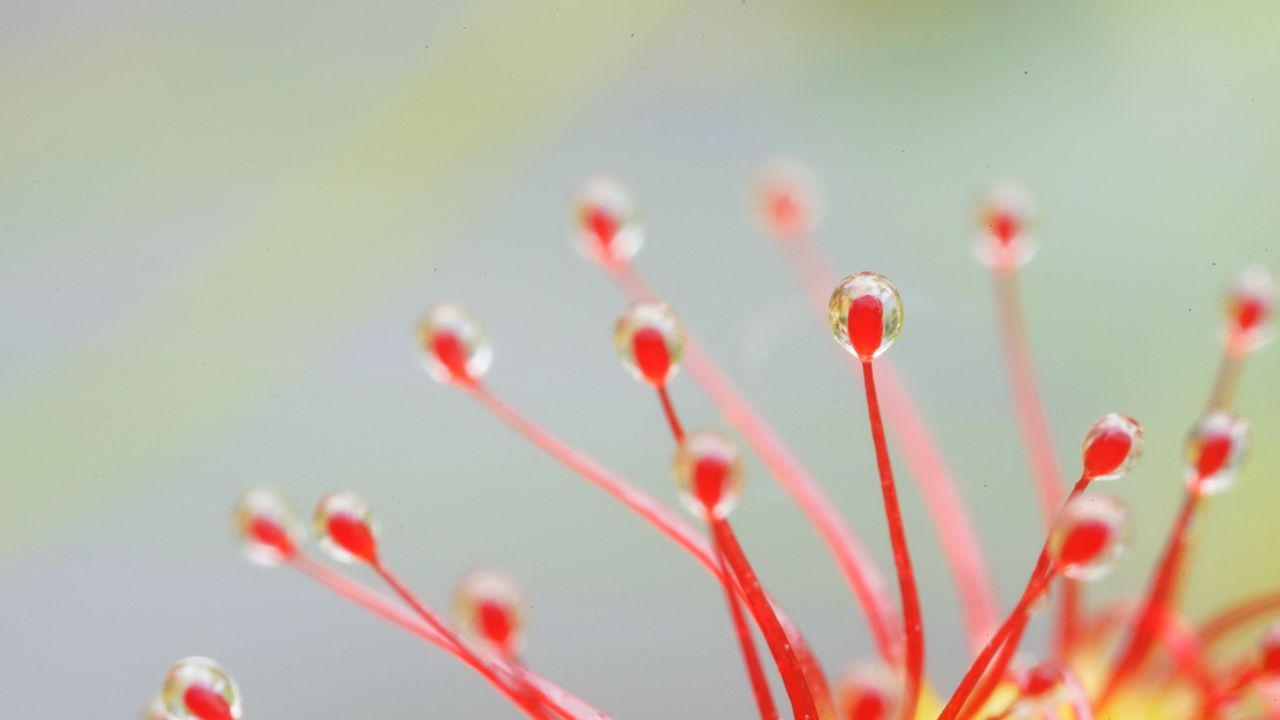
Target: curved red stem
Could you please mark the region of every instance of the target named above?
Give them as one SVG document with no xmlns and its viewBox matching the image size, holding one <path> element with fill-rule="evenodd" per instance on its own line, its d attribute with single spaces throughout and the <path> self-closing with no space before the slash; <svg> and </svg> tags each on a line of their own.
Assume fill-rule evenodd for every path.
<svg viewBox="0 0 1280 720">
<path fill-rule="evenodd" d="M 1030 619 L 1030 613 L 1025 611 L 1009 632 L 1001 648 L 980 682 L 964 705 L 962 715 L 967 718 L 971 718 L 983 708 L 1004 678 L 1021 642 L 1023 634 Z"/>
<path fill-rule="evenodd" d="M 902 453 L 908 472 L 917 484 L 938 538 L 959 598 L 972 654 L 977 654 L 998 626 L 999 618 L 991 575 L 983 555 L 975 528 L 952 472 L 916 402 L 888 359 L 880 359 L 878 371 L 885 419 Z M 787 237 L 783 249 L 809 300 L 814 312 L 825 326 L 831 289 L 836 285 L 837 276 L 809 233 Z M 855 374 L 860 370 L 856 359 L 848 356 Z"/>
<path fill-rule="evenodd" d="M 714 518 L 711 523 L 712 534 L 718 547 L 742 589 L 746 603 L 763 635 L 781 675 L 796 720 L 819 720 L 819 714 L 801 663 L 794 651 L 786 633 L 747 558 L 727 521 Z"/>
<path fill-rule="evenodd" d="M 901 598 L 905 630 L 905 706 L 903 717 L 914 718 L 923 674 L 924 654 L 924 637 L 920 604 L 894 479 L 877 396 L 873 366 L 870 361 L 863 361 L 863 376 L 868 412 L 885 510 Z"/>
<path fill-rule="evenodd" d="M 721 569 L 725 596 L 753 694 L 762 720 L 777 720 L 778 713 L 753 640 L 733 585 L 729 578 L 731 577 L 724 554 L 717 544 L 717 554 Z"/>
<path fill-rule="evenodd" d="M 1280 590 L 1248 599 L 1222 611 L 1203 623 L 1198 632 L 1202 643 L 1207 646 L 1214 644 L 1240 627 L 1272 613 L 1280 613 Z"/>
<path fill-rule="evenodd" d="M 659 385 L 656 389 L 668 424 L 675 440 L 678 444 L 683 441 L 684 435 L 684 430 L 672 402 L 666 385 Z"/>
</svg>

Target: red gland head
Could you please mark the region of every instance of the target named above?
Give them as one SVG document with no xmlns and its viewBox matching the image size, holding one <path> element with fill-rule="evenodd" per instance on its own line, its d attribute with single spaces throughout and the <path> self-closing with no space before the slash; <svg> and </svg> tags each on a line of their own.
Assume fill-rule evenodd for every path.
<svg viewBox="0 0 1280 720">
<path fill-rule="evenodd" d="M 789 241 L 801 239 L 811 234 L 821 218 L 821 194 L 819 184 L 809 169 L 789 158 L 779 158 L 770 162 L 760 173 L 756 190 L 756 203 L 761 221 L 768 232 L 780 240 Z"/>
<path fill-rule="evenodd" d="M 1095 580 L 1107 574 L 1122 554 L 1127 544 L 1129 525 L 1129 514 L 1127 508 L 1119 499 L 1106 494 L 1090 493 L 1076 498 L 1065 505 L 1056 522 L 1051 538 L 1050 548 L 1055 564 L 1065 576 L 1078 580 Z"/>
<path fill-rule="evenodd" d="M 1244 420 L 1227 411 L 1215 411 L 1201 419 L 1188 435 L 1186 446 L 1187 464 L 1185 474 L 1190 490 L 1203 494 L 1217 494 L 1231 487 L 1244 463 L 1248 448 L 1248 427 Z"/>
<path fill-rule="evenodd" d="M 674 477 L 680 499 L 690 512 L 699 518 L 707 521 L 724 520 L 739 502 L 743 488 L 742 463 L 737 445 L 727 436 L 717 431 L 699 430 L 686 435 L 677 450 L 673 465 Z"/>
<path fill-rule="evenodd" d="M 1269 342 L 1271 338 L 1270 321 L 1275 299 L 1275 285 L 1269 272 L 1264 267 L 1256 266 L 1246 271 L 1231 288 L 1226 297 L 1226 322 L 1225 333 L 1228 352 L 1235 355 L 1247 353 Z"/>
<path fill-rule="evenodd" d="M 1280 680 L 1280 622 L 1272 625 L 1263 635 L 1260 646 L 1259 668 L 1264 677 L 1270 680 Z"/>
<path fill-rule="evenodd" d="M 1067 700 L 1068 670 L 1063 666 L 1053 662 L 1045 662 L 1034 666 L 1021 675 L 1017 680 L 1020 695 L 1008 714 L 1012 718 L 1038 718 L 1059 716 L 1063 705 Z"/>
<path fill-rule="evenodd" d="M 201 657 L 190 657 L 179 661 L 168 672 L 161 693 L 162 704 L 169 715 L 176 720 L 240 720 L 242 711 L 239 691 L 233 679 L 215 661 Z"/>
<path fill-rule="evenodd" d="M 467 638 L 489 646 L 503 655 L 513 656 L 518 654 L 523 646 L 525 638 L 524 600 L 518 586 L 506 575 L 493 569 L 483 568 L 472 571 L 464 576 L 455 590 L 453 607 L 457 624 Z"/>
<path fill-rule="evenodd" d="M 269 566 L 279 565 L 294 559 L 304 539 L 303 524 L 298 514 L 284 498 L 274 491 L 266 488 L 259 488 L 246 492 L 238 501 L 233 512 L 233 525 L 249 560 L 257 564 Z"/>
<path fill-rule="evenodd" d="M 981 262 L 994 270 L 1004 272 L 1013 270 L 1027 262 L 1035 252 L 1028 229 L 1034 210 L 1034 204 L 1029 194 L 1020 186 L 1011 182 L 1004 182 L 995 187 L 980 204 L 979 216 L 980 232 L 975 248 L 975 253 Z"/>
<path fill-rule="evenodd" d="M 615 349 L 625 368 L 637 379 L 657 387 L 663 386 L 675 375 L 684 351 L 684 335 L 678 319 L 666 304 L 658 301 L 642 301 L 631 305 L 617 321 L 614 332 Z"/>
<path fill-rule="evenodd" d="M 636 204 L 627 190 L 616 180 L 606 177 L 599 177 L 588 180 L 574 201 L 574 211 L 578 226 L 578 246 L 583 255 L 610 268 L 622 266 L 631 260 L 643 245 L 644 233 L 637 220 Z"/>
<path fill-rule="evenodd" d="M 1083 470 L 1085 475 L 1095 480 L 1113 480 L 1124 476 L 1134 467 L 1141 457 L 1144 447 L 1144 435 L 1141 426 L 1129 416 L 1113 413 L 1105 416 L 1092 426 L 1084 439 L 1082 452 Z"/>
<path fill-rule="evenodd" d="M 420 348 L 423 352 L 424 368 L 431 377 L 438 382 L 472 386 L 487 372 L 492 363 L 492 350 L 482 325 L 473 315 L 460 305 L 449 303 L 442 303 L 430 309 L 419 323 L 417 329 Z"/>
<path fill-rule="evenodd" d="M 378 528 L 370 508 L 364 499 L 350 492 L 335 492 L 324 497 L 318 504 L 313 516 L 313 528 L 322 549 L 333 558 L 341 562 L 375 564 L 378 558 L 377 544 Z"/>
<path fill-rule="evenodd" d="M 840 720 L 896 720 L 902 713 L 903 688 L 899 677 L 889 668 L 881 664 L 863 663 L 854 666 L 843 675 L 837 688 L 836 701 Z"/>
<path fill-rule="evenodd" d="M 861 272 L 846 277 L 833 291 L 829 305 L 829 319 L 835 339 L 841 346 L 864 362 L 868 362 L 883 353 L 896 339 L 901 331 L 903 316 L 901 298 L 895 286 L 884 276 L 870 272 Z"/>
</svg>

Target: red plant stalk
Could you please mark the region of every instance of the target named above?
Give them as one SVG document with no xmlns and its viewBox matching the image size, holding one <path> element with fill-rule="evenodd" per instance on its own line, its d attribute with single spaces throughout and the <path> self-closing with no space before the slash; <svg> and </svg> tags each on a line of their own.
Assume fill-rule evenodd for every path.
<svg viewBox="0 0 1280 720">
<path fill-rule="evenodd" d="M 417 617 L 376 592 L 355 581 L 304 555 L 297 555 L 290 563 L 293 567 L 331 590 L 336 594 L 365 609 L 378 617 L 399 627 L 444 650 L 475 669 L 469 657 L 464 655 L 458 647 Z M 569 720 L 610 720 L 606 714 L 532 672 L 526 671 L 525 676 L 554 712 Z M 523 707 L 522 700 L 511 685 L 497 676 L 504 675 L 514 679 L 514 669 L 496 659 L 479 659 L 493 671 L 493 675 L 481 672 L 482 676 L 515 705 Z"/>
<path fill-rule="evenodd" d="M 684 364 L 695 383 L 699 385 L 717 407 L 726 423 L 738 432 L 757 453 L 771 474 L 792 496 L 823 538 L 864 613 L 877 649 L 886 660 L 896 664 L 901 658 L 899 621 L 893 610 L 884 579 L 862 543 L 809 472 L 698 344 L 686 326 Z M 641 300 L 655 297 L 630 263 L 612 269 L 611 275 L 631 300 Z"/>
<path fill-rule="evenodd" d="M 1202 644 L 1207 647 L 1212 646 L 1243 626 L 1274 613 L 1280 613 L 1280 591 L 1273 591 L 1248 599 L 1219 613 L 1203 623 L 1198 632 Z"/>
<path fill-rule="evenodd" d="M 889 361 L 881 357 L 878 371 L 885 418 L 905 461 L 909 474 L 915 480 L 936 532 L 959 598 L 971 652 L 976 656 L 998 626 L 998 614 L 991 576 L 979 544 L 975 528 L 948 464 L 913 398 Z M 802 233 L 787 235 L 780 243 L 814 311 L 825 324 L 830 290 L 837 282 L 836 275 L 810 235 Z M 858 373 L 857 362 L 850 356 L 851 368 Z"/>
<path fill-rule="evenodd" d="M 666 385 L 661 385 L 657 387 L 657 392 L 667 421 L 674 437 L 677 443 L 682 442 L 684 435 L 684 431 L 678 416 L 672 402 Z"/>
<path fill-rule="evenodd" d="M 614 497 L 682 548 L 723 583 L 723 576 L 714 552 L 703 538 L 664 505 L 586 455 L 568 445 L 522 415 L 495 395 L 483 384 L 476 382 L 466 388 L 486 409 L 511 426 L 535 445 L 582 477 Z M 773 611 L 802 667 L 810 691 L 818 704 L 825 708 L 832 706 L 826 677 L 803 636 L 782 610 L 774 605 Z M 740 583 L 735 583 L 738 596 L 745 601 L 750 601 Z M 689 355 L 686 337 L 686 362 Z"/>
<path fill-rule="evenodd" d="M 904 718 L 914 718 L 922 682 L 924 659 L 924 636 L 920 603 L 900 509 L 877 396 L 872 360 L 868 358 L 863 361 L 864 386 L 884 505 L 900 592 L 905 630 L 905 659 Z"/>
</svg>

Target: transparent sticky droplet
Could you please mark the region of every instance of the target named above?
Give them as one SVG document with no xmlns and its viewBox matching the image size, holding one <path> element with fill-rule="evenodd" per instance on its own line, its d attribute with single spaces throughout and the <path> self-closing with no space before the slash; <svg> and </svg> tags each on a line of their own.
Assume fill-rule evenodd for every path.
<svg viewBox="0 0 1280 720">
<path fill-rule="evenodd" d="M 248 559 L 256 564 L 267 566 L 279 565 L 293 558 L 304 540 L 304 527 L 299 515 L 288 501 L 275 491 L 265 488 L 258 488 L 246 492 L 236 503 L 232 518 L 233 526 Z"/>
<path fill-rule="evenodd" d="M 1037 720 L 1047 717 L 1057 717 L 1069 699 L 1068 692 L 1066 670 L 1063 666 L 1050 662 L 1045 662 L 1032 667 L 1019 680 L 1020 696 L 1010 708 L 1009 717 L 1021 720 Z"/>
<path fill-rule="evenodd" d="M 152 701 L 145 706 L 140 715 L 141 720 L 173 720 L 173 717 L 165 707 L 161 696 L 156 696 Z"/>
<path fill-rule="evenodd" d="M 638 221 L 637 205 L 625 187 L 613 178 L 601 176 L 588 180 L 574 200 L 574 212 L 577 223 L 577 246 L 584 256 L 609 268 L 625 264 L 637 254 L 644 242 L 644 232 Z"/>
<path fill-rule="evenodd" d="M 884 276 L 871 272 L 859 272 L 843 279 L 832 293 L 829 305 L 829 320 L 836 341 L 848 351 L 864 361 L 878 357 L 896 340 L 902 328 L 903 312 L 901 298 L 895 286 Z"/>
<path fill-rule="evenodd" d="M 904 689 L 902 681 L 898 674 L 884 664 L 866 662 L 854 665 L 842 677 L 837 688 L 837 707 L 840 720 L 895 720 L 901 715 Z"/>
<path fill-rule="evenodd" d="M 1063 575 L 1076 580 L 1089 581 L 1103 577 L 1112 569 L 1127 547 L 1129 532 L 1129 512 L 1123 502 L 1109 494 L 1089 493 L 1076 498 L 1065 505 L 1054 526 L 1050 548 L 1055 561 Z"/>
<path fill-rule="evenodd" d="M 1018 184 L 1010 181 L 1004 181 L 994 187 L 979 204 L 979 235 L 974 247 L 976 256 L 981 263 L 997 271 L 1009 271 L 1024 265 L 1034 256 L 1036 249 L 1034 241 L 1029 229 L 1034 213 L 1034 202 L 1030 194 Z"/>
<path fill-rule="evenodd" d="M 1245 421 L 1232 413 L 1224 411 L 1215 411 L 1202 418 L 1188 435 L 1186 446 L 1187 464 L 1185 474 L 1189 487 L 1195 491 L 1209 495 L 1221 493 L 1233 485 L 1245 461 L 1248 450 L 1248 427 Z"/>
<path fill-rule="evenodd" d="M 700 430 L 687 434 L 677 450 L 673 465 L 674 478 L 681 501 L 692 514 L 704 520 L 725 519 L 739 502 L 743 487 L 742 460 L 737 446 L 726 434 L 710 430 Z"/>
<path fill-rule="evenodd" d="M 241 699 L 239 690 L 231 676 L 215 661 L 202 657 L 188 657 L 176 663 L 167 674 L 161 694 L 164 707 L 176 720 L 239 720 L 241 716 Z"/>
<path fill-rule="evenodd" d="M 517 655 L 524 646 L 526 625 L 525 605 L 521 590 L 507 574 L 490 568 L 480 568 L 467 573 L 460 581 L 455 591 L 453 606 L 456 622 L 466 639 L 488 646 L 503 655 Z"/>
<path fill-rule="evenodd" d="M 480 379 L 486 374 L 492 363 L 492 349 L 482 324 L 463 306 L 452 303 L 441 303 L 430 309 L 418 324 L 417 331 L 424 367 L 429 376 L 437 382 L 467 384 Z"/>
<path fill-rule="evenodd" d="M 1237 355 L 1248 353 L 1261 347 L 1273 339 L 1270 320 L 1274 305 L 1276 290 L 1272 276 L 1264 267 L 1254 266 L 1245 271 L 1227 292 L 1225 307 L 1225 335 L 1228 351 Z"/>
<path fill-rule="evenodd" d="M 616 352 L 629 373 L 638 380 L 657 386 L 665 385 L 676 373 L 684 352 L 684 335 L 678 320 L 667 304 L 657 301 L 641 301 L 631 305 L 617 321 L 613 337 Z"/>
<path fill-rule="evenodd" d="M 770 161 L 758 175 L 755 191 L 755 206 L 760 223 L 768 233 L 781 240 L 788 241 L 802 238 L 811 235 L 822 218 L 822 195 L 820 183 L 810 169 L 792 158 L 782 157 Z"/>
<path fill-rule="evenodd" d="M 1144 449 L 1144 434 L 1140 425 L 1132 417 L 1112 412 L 1096 422 L 1087 433 L 1082 446 L 1082 459 L 1084 472 L 1095 480 L 1113 480 L 1125 476 L 1139 461 Z"/>
<path fill-rule="evenodd" d="M 342 491 L 327 495 L 318 503 L 313 518 L 313 529 L 321 548 L 335 560 L 348 563 L 373 563 L 377 556 L 378 527 L 369 505 L 362 497 L 350 492 Z"/>
</svg>

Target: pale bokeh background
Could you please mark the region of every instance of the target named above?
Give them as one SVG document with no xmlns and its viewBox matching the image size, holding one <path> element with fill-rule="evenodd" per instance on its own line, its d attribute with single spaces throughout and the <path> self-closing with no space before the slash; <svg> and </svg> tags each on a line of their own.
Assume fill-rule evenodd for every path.
<svg viewBox="0 0 1280 720">
<path fill-rule="evenodd" d="M 1148 459 L 1118 491 L 1136 510 L 1136 547 L 1096 597 L 1138 591 L 1179 497 L 1181 437 L 1202 406 L 1215 365 L 1219 290 L 1250 262 L 1275 266 L 1280 212 L 1280 14 L 1273 3 L 950 3 L 915 9 L 847 2 L 379 2 L 318 7 L 314 2 L 8 1 L 0 9 L 0 498 L 0 690 L 7 716 L 129 716 L 154 692 L 168 663 L 191 652 L 217 656 L 239 677 L 251 718 L 511 717 L 507 706 L 460 666 L 290 574 L 247 567 L 227 536 L 227 507 L 245 487 L 270 482 L 308 506 L 326 490 L 357 489 L 381 512 L 386 556 L 437 604 L 465 567 L 492 560 L 516 572 L 533 601 L 530 664 L 622 718 L 747 717 L 751 709 L 719 591 L 667 542 L 519 440 L 453 390 L 434 386 L 418 371 L 411 332 L 417 313 L 436 299 L 466 299 L 497 338 L 492 385 L 564 435 L 667 499 L 669 442 L 653 399 L 617 369 L 607 334 L 623 303 L 599 272 L 573 255 L 566 202 L 582 178 L 605 169 L 626 178 L 642 201 L 651 238 L 638 263 L 818 475 L 888 565 L 860 391 L 746 208 L 747 185 L 758 165 L 780 150 L 808 159 L 826 180 L 829 214 L 819 239 L 844 270 L 878 269 L 896 280 L 907 299 L 907 330 L 892 352 L 955 463 L 1007 602 L 1024 579 L 1041 536 L 995 339 L 987 278 L 970 257 L 971 200 L 1004 174 L 1022 178 L 1041 198 L 1043 250 L 1024 275 L 1031 337 L 1064 471 L 1070 473 L 1083 429 L 1104 411 L 1125 410 L 1147 426 Z M 1187 600 L 1195 613 L 1275 583 L 1280 368 L 1272 351 L 1249 365 L 1238 406 L 1253 422 L 1256 450 L 1239 488 L 1210 506 Z M 750 490 L 735 520 L 768 585 L 808 631 L 832 672 L 871 649 L 836 571 L 788 498 L 752 464 Z M 945 687 L 959 677 L 962 648 L 951 587 L 913 487 L 903 490 L 930 631 L 930 666 Z M 673 389 L 691 425 L 714 423 L 712 411 L 685 377 Z"/>
</svg>

